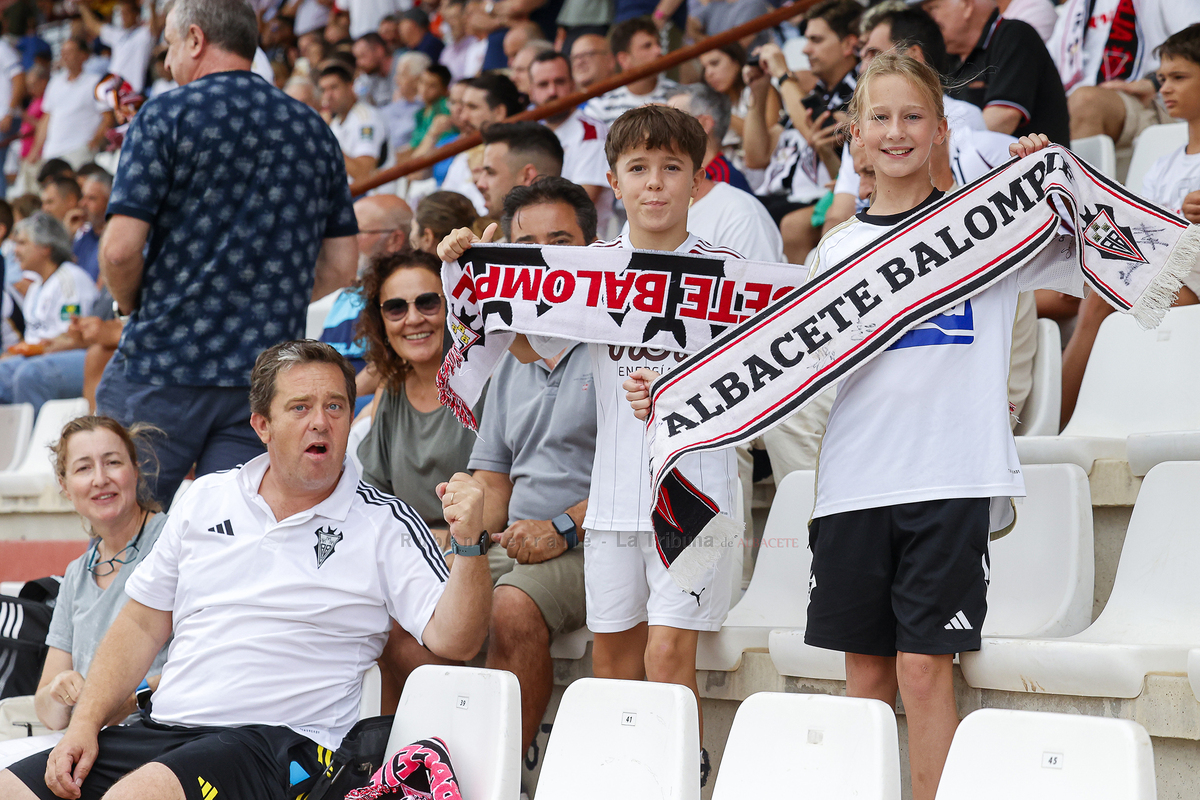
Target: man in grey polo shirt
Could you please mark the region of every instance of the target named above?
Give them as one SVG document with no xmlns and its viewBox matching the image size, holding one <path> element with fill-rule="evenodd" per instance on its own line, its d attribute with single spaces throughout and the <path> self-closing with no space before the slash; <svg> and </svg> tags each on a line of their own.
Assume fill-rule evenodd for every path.
<svg viewBox="0 0 1200 800">
<path fill-rule="evenodd" d="M 486 488 L 485 523 L 495 542 L 488 555 L 495 585 L 486 667 L 512 671 L 519 679 L 522 697 L 522 743 L 525 750 L 533 743 L 553 688 L 553 667 L 549 649 L 551 638 L 582 628 L 586 622 L 582 523 L 586 512 L 597 429 L 593 377 L 586 346 L 572 345 L 554 358 L 523 364 L 509 354 L 492 376 L 476 441 L 468 467 Z M 558 243 L 587 244 L 595 239 L 596 210 L 583 189 L 561 178 L 541 178 L 529 187 L 516 187 L 506 198 L 502 224 L 509 241 L 542 244 Z"/>
</svg>

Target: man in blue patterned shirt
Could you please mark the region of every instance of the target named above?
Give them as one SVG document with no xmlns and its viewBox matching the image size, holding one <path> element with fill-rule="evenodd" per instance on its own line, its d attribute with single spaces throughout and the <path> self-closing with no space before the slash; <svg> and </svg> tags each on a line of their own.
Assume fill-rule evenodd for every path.
<svg viewBox="0 0 1200 800">
<path fill-rule="evenodd" d="M 234 467 L 264 451 L 249 423 L 249 375 L 257 354 L 276 343 L 304 336 L 307 303 L 353 281 L 357 261 L 356 225 L 340 146 L 327 125 L 312 109 L 286 96 L 250 71 L 258 37 L 254 13 L 243 0 L 177 0 L 166 22 L 167 63 L 180 88 L 147 102 L 129 126 L 108 209 L 110 218 L 101 245 L 101 270 L 123 314 L 131 313 L 118 352 L 107 367 L 97 393 L 98 410 L 125 423 L 150 422 L 168 434 L 156 445 L 160 471 L 150 490 L 165 507 L 194 463 L 198 475 Z"/>
</svg>

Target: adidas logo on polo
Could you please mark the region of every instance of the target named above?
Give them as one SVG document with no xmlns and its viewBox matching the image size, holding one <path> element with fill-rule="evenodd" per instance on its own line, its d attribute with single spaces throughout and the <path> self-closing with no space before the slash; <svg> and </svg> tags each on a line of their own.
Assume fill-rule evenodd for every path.
<svg viewBox="0 0 1200 800">
<path fill-rule="evenodd" d="M 234 531 L 230 520 L 228 519 L 207 529 L 208 531 L 224 535 L 234 536 Z"/>
<path fill-rule="evenodd" d="M 951 630 L 973 630 L 973 627 L 965 616 L 961 609 L 944 627 L 944 629 Z"/>
<path fill-rule="evenodd" d="M 210 783 L 201 777 L 198 777 L 198 780 L 202 797 L 206 800 L 212 800 L 218 795 L 218 790 Z"/>
</svg>

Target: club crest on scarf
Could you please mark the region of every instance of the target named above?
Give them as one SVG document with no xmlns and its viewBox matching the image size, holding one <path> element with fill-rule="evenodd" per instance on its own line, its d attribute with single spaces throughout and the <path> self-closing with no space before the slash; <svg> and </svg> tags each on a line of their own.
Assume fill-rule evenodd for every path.
<svg viewBox="0 0 1200 800">
<path fill-rule="evenodd" d="M 332 528 L 320 527 L 315 532 L 318 541 L 315 547 L 317 567 L 319 569 L 331 554 L 333 554 L 336 546 L 343 538 L 343 534 Z"/>
<path fill-rule="evenodd" d="M 1085 208 L 1082 216 L 1087 225 L 1084 231 L 1084 238 L 1088 244 L 1097 249 L 1103 258 L 1108 258 L 1143 263 L 1147 262 L 1136 242 L 1132 230 L 1128 227 L 1119 225 L 1114 220 L 1112 207 L 1098 204 L 1090 214 Z"/>
</svg>

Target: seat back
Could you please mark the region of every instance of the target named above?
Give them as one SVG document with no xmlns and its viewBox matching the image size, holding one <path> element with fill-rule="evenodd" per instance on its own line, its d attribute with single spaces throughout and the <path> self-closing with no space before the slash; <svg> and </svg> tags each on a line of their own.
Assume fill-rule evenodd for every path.
<svg viewBox="0 0 1200 800">
<path fill-rule="evenodd" d="M 11 470 L 20 464 L 28 446 L 34 425 L 34 415 L 33 406 L 27 402 L 18 404 L 0 405 L 0 472 Z"/>
<path fill-rule="evenodd" d="M 1134 318 L 1125 314 L 1111 314 L 1101 325 L 1088 361 L 1074 413 L 1062 432 L 1064 436 L 1090 436 L 1125 439 L 1129 434 L 1200 429 L 1200 404 L 1193 400 L 1200 395 L 1200 305 L 1170 308 L 1159 327 L 1143 331 Z"/>
<path fill-rule="evenodd" d="M 624 800 L 699 800 L 699 730 L 696 698 L 688 688 L 673 684 L 588 678 L 581 678 L 568 685 L 559 705 L 538 781 L 536 796 L 541 800 L 609 800 L 618 797 Z"/>
<path fill-rule="evenodd" d="M 1152 467 L 1143 481 L 1127 530 L 1109 600 L 1089 631 L 1106 640 L 1167 644 L 1193 644 L 1200 641 L 1200 595 L 1195 586 L 1200 565 L 1200 462 L 1168 462 Z"/>
<path fill-rule="evenodd" d="M 324 322 L 335 301 L 342 294 L 342 289 L 338 289 L 309 304 L 307 312 L 306 325 L 306 338 L 313 339 L 319 339 L 324 329 Z"/>
<path fill-rule="evenodd" d="M 1070 150 L 1076 155 L 1110 178 L 1116 179 L 1117 167 L 1115 144 L 1109 136 L 1102 134 L 1078 139 L 1072 139 L 1070 143 Z"/>
<path fill-rule="evenodd" d="M 739 800 L 752 797 L 777 798 L 797 796 L 797 787 L 803 787 L 803 796 L 828 800 L 898 800 L 901 796 L 899 755 L 896 720 L 891 708 L 877 700 L 811 694 L 762 692 L 749 696 L 738 708 L 722 756 L 711 800 Z"/>
<path fill-rule="evenodd" d="M 1058 434 L 1061 411 L 1062 371 L 1062 354 L 1061 333 L 1056 321 L 1040 318 L 1037 323 L 1037 347 L 1033 361 L 1033 382 L 1015 430 L 1016 435 L 1037 436 L 1053 436 Z"/>
<path fill-rule="evenodd" d="M 9 470 L 6 474 L 23 478 L 45 478 L 51 483 L 55 480 L 50 456 L 49 447 L 57 442 L 66 423 L 89 412 L 89 406 L 87 400 L 83 398 L 48 400 L 41 408 L 37 416 L 24 456 L 16 468 Z M 31 492 L 36 495 L 42 490 L 41 481 L 36 481 L 37 487 Z"/>
<path fill-rule="evenodd" d="M 740 602 L 731 609 L 724 625 L 728 627 L 742 626 L 759 627 L 804 627 L 806 623 L 808 598 L 807 593 L 811 556 L 808 546 L 807 524 L 811 516 L 815 500 L 815 471 L 806 470 L 789 473 L 778 486 L 770 510 L 750 583 Z"/>
<path fill-rule="evenodd" d="M 983 628 L 983 635 L 1004 635 L 1031 638 L 1068 636 L 1084 630 L 1091 622 L 1094 585 L 1093 521 L 1088 476 L 1075 464 L 1024 465 L 1023 470 L 1028 496 L 1016 499 L 1017 520 L 1012 532 L 990 545 L 991 572 L 988 593 L 988 609 Z"/>
<path fill-rule="evenodd" d="M 1145 175 L 1157 159 L 1186 144 L 1188 140 L 1188 125 L 1181 122 L 1148 126 L 1135 140 L 1125 183 L 1128 189 L 1136 193 L 1142 192 Z"/>
<path fill-rule="evenodd" d="M 449 666 L 424 665 L 415 669 L 406 680 L 387 746 L 388 755 L 415 741 L 436 736 L 446 742 L 463 796 L 478 800 L 517 800 L 520 792 L 521 740 L 519 683 L 513 674 L 505 671 Z"/>
<path fill-rule="evenodd" d="M 1154 756 L 1150 739 L 1143 727 L 1133 721 L 1069 714 L 993 709 L 982 709 L 968 715 L 957 727 L 936 795 L 936 800 L 1007 800 L 1061 800 L 1065 798 L 1110 798 L 1124 800 L 1153 800 L 1156 796 Z"/>
</svg>

